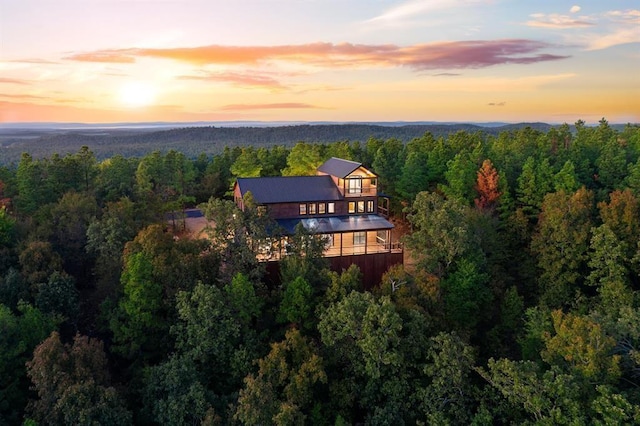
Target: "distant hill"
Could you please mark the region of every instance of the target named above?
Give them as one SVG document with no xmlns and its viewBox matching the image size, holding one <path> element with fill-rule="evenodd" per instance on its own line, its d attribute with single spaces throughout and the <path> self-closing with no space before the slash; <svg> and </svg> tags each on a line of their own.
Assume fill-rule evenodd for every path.
<svg viewBox="0 0 640 426">
<path fill-rule="evenodd" d="M 397 138 L 405 143 L 430 131 L 436 138 L 460 131 L 481 132 L 494 135 L 528 126 L 541 131 L 547 131 L 553 126 L 543 123 L 528 123 L 510 124 L 492 123 L 488 125 L 470 124 L 363 123 L 345 124 L 300 124 L 276 126 L 245 126 L 239 127 L 213 126 L 168 128 L 171 124 L 150 123 L 147 127 L 143 125 L 106 125 L 102 126 L 80 125 L 49 125 L 43 124 L 21 127 L 17 125 L 5 125 L 0 128 L 0 164 L 6 165 L 18 162 L 22 153 L 27 152 L 36 158 L 48 157 L 54 153 L 64 154 L 77 152 L 81 146 L 88 145 L 99 159 L 108 158 L 117 154 L 128 156 L 143 156 L 156 150 L 165 152 L 171 149 L 179 151 L 192 158 L 204 152 L 209 155 L 221 153 L 225 146 L 244 146 L 267 147 L 277 145 L 292 146 L 300 141 L 326 143 L 341 141 L 365 141 L 372 137 L 382 139 Z"/>
</svg>

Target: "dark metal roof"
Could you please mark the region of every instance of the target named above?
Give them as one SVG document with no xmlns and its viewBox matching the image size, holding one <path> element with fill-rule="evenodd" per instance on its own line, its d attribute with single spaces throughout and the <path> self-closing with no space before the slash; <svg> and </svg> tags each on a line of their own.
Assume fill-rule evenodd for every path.
<svg viewBox="0 0 640 426">
<path fill-rule="evenodd" d="M 342 159 L 334 157 L 332 157 L 320 166 L 319 166 L 317 170 L 324 173 L 341 178 L 344 178 L 360 167 L 363 164 L 352 161 Z"/>
<path fill-rule="evenodd" d="M 373 214 L 367 215 L 356 215 L 325 217 L 319 217 L 288 219 L 277 219 L 276 222 L 284 229 L 287 234 L 294 234 L 296 225 L 300 223 L 309 231 L 313 233 L 328 234 L 334 233 L 375 230 L 384 229 L 393 229 L 394 225 L 382 217 Z"/>
<path fill-rule="evenodd" d="M 286 203 L 293 202 L 337 201 L 343 198 L 330 176 L 318 176 L 270 177 L 238 178 L 237 183 L 243 196 L 250 191 L 256 203 L 261 204 Z"/>
</svg>

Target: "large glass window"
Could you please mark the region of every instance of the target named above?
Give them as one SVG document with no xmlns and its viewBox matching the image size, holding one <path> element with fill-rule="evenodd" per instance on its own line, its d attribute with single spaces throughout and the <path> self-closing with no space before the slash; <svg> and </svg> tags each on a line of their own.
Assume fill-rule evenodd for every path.
<svg viewBox="0 0 640 426">
<path fill-rule="evenodd" d="M 309 214 L 316 214 L 316 206 L 318 206 L 314 203 L 310 203 L 308 207 L 309 207 Z"/>
<path fill-rule="evenodd" d="M 348 180 L 348 193 L 350 194 L 354 194 L 361 193 L 362 191 L 362 177 L 358 176 L 353 176 L 355 177 L 350 177 Z"/>
<path fill-rule="evenodd" d="M 355 202 L 349 202 L 348 205 L 348 213 L 355 213 Z"/>
<path fill-rule="evenodd" d="M 357 209 L 358 213 L 364 213 L 365 211 L 365 202 L 363 201 L 358 201 L 357 204 Z"/>
<path fill-rule="evenodd" d="M 330 215 L 331 214 L 335 213 L 335 203 L 331 202 L 329 202 L 327 206 L 327 211 Z"/>
<path fill-rule="evenodd" d="M 307 208 L 306 204 L 299 204 L 299 214 L 302 215 L 306 215 L 307 213 Z"/>
<path fill-rule="evenodd" d="M 374 202 L 373 200 L 369 200 L 368 202 L 367 200 L 367 212 L 371 213 L 374 212 Z"/>
<path fill-rule="evenodd" d="M 358 232 L 354 232 L 353 235 L 353 244 L 354 246 L 358 246 L 365 245 L 366 239 L 366 232 L 364 231 L 360 231 Z"/>
<path fill-rule="evenodd" d="M 326 204 L 324 203 L 319 203 L 318 206 L 318 214 L 325 214 Z"/>
</svg>

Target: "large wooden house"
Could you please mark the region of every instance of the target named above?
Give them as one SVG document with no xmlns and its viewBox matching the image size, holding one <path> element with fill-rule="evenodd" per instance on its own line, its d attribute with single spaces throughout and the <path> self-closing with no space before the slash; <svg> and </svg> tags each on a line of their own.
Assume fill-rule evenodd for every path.
<svg viewBox="0 0 640 426">
<path fill-rule="evenodd" d="M 360 163 L 332 157 L 321 165 L 314 176 L 270 177 L 238 178 L 234 188 L 234 198 L 237 205 L 244 210 L 243 198 L 250 192 L 254 203 L 269 214 L 287 235 L 293 235 L 299 223 L 309 232 L 325 236 L 327 243 L 323 256 L 330 258 L 332 270 L 340 271 L 352 264 L 358 265 L 363 273 L 365 281 L 370 286 L 378 283 L 382 275 L 390 266 L 403 263 L 402 247 L 392 239 L 394 226 L 388 219 L 389 199 L 379 192 L 377 176 Z M 258 257 L 265 261 L 277 261 L 286 254 L 286 243 L 275 244 L 276 250 L 270 250 Z"/>
</svg>

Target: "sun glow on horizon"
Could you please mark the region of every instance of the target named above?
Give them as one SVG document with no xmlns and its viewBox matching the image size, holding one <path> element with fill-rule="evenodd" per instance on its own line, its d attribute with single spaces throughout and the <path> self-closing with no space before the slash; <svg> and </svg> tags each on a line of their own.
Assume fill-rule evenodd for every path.
<svg viewBox="0 0 640 426">
<path fill-rule="evenodd" d="M 152 85 L 142 82 L 128 82 L 121 87 L 118 93 L 118 100 L 123 105 L 130 108 L 140 108 L 150 106 L 154 104 L 157 96 L 157 90 Z"/>
</svg>

